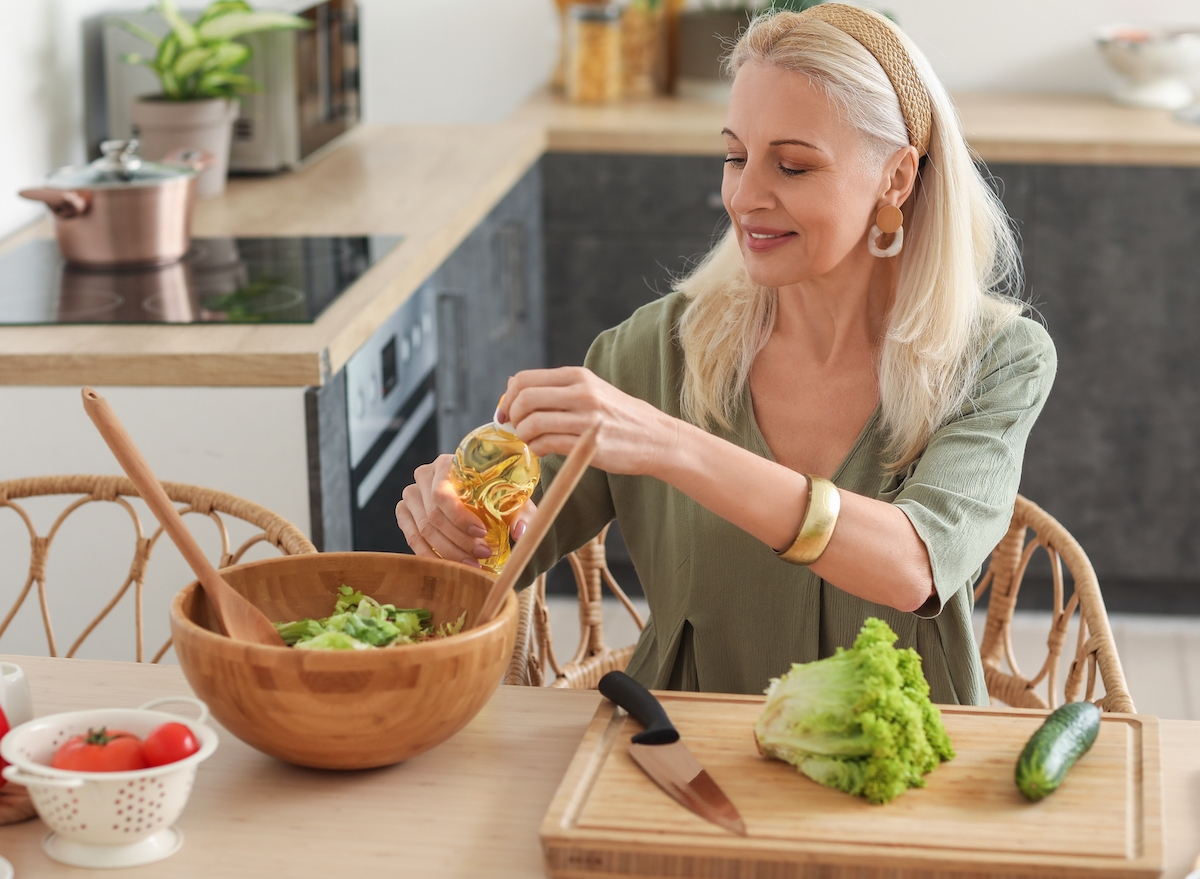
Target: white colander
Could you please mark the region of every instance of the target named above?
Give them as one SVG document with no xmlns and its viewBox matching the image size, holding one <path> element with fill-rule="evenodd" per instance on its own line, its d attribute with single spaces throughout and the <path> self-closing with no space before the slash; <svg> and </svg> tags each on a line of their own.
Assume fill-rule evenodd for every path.
<svg viewBox="0 0 1200 879">
<path fill-rule="evenodd" d="M 160 859 L 176 851 L 183 840 L 181 834 L 171 826 L 185 807 L 199 763 L 211 755 L 217 746 L 217 734 L 203 722 L 209 717 L 206 704 L 192 697 L 169 697 L 152 701 L 136 709 L 103 709 L 62 713 L 39 718 L 12 729 L 0 742 L 0 754 L 10 765 L 2 773 L 8 781 L 26 786 L 39 816 L 53 831 L 43 842 L 43 849 L 56 860 L 78 866 L 99 867 L 131 866 Z M 55 769 L 49 765 L 56 750 L 69 739 L 100 727 L 124 730 L 141 737 L 168 721 L 185 723 L 196 737 L 201 750 L 186 759 L 161 766 L 122 772 L 78 772 Z M 149 709 L 170 702 L 188 702 L 200 711 L 196 720 Z"/>
</svg>

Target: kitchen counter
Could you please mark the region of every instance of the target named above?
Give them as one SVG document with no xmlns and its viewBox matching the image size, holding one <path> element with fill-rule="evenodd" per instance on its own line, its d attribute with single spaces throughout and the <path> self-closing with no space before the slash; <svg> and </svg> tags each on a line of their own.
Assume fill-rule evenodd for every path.
<svg viewBox="0 0 1200 879">
<path fill-rule="evenodd" d="M 112 385 L 301 387 L 322 385 L 396 308 L 431 274 L 545 151 L 714 156 L 722 154 L 722 104 L 669 99 L 596 107 L 578 107 L 547 93 L 533 97 L 508 123 L 484 126 L 362 127 L 340 147 L 302 171 L 263 178 L 234 178 L 223 196 L 197 204 L 196 235 L 326 235 L 401 234 L 406 239 L 310 325 L 81 325 L 0 327 L 0 385 Z M 1125 109 L 1102 97 L 970 94 L 956 97 L 971 144 L 986 161 L 999 162 L 1200 166 L 1200 127 L 1177 123 L 1166 112 Z M 47 219 L 0 243 L 0 253 L 33 237 L 53 234 Z"/>
<path fill-rule="evenodd" d="M 180 852 L 152 867 L 105 871 L 107 877 L 256 877 L 266 875 L 323 875 L 334 858 L 346 874 L 391 873 L 427 877 L 544 877 L 538 826 L 599 703 L 597 692 L 501 686 L 482 712 L 454 737 L 431 751 L 393 767 L 360 772 L 323 772 L 290 766 L 253 750 L 216 725 L 221 739 L 217 752 L 199 768 L 191 798 L 178 824 L 186 839 Z M 179 667 L 5 655 L 23 666 L 30 681 L 36 715 L 91 708 L 136 706 L 156 697 L 191 693 Z M 1164 878 L 1183 878 L 1200 846 L 1200 722 L 1163 720 L 1160 725 L 1164 788 Z M 35 820 L 0 828 L 0 852 L 14 864 L 17 877 L 75 877 L 82 872 L 47 860 L 39 847 L 47 828 Z"/>
<path fill-rule="evenodd" d="M 986 162 L 1200 166 L 1200 126 L 1177 122 L 1167 111 L 1143 110 L 1119 106 L 1104 96 L 969 93 L 954 95 L 970 145 Z M 724 104 L 692 100 L 662 99 L 596 107 L 574 105 L 546 92 L 530 100 L 512 118 L 544 128 L 551 151 L 688 155 L 722 155 L 725 145 L 720 135 L 725 113 Z"/>
<path fill-rule="evenodd" d="M 312 325 L 67 325 L 0 327 L 0 385 L 112 385 L 305 387 L 322 385 L 452 252 L 542 155 L 546 141 L 542 127 L 514 123 L 484 126 L 360 127 L 344 144 L 302 171 L 269 177 L 231 179 L 224 195 L 197 204 L 194 231 L 197 236 L 262 235 L 403 235 L 405 240 L 339 298 Z M 5 240 L 0 252 L 34 237 L 53 235 L 47 220 Z"/>
</svg>

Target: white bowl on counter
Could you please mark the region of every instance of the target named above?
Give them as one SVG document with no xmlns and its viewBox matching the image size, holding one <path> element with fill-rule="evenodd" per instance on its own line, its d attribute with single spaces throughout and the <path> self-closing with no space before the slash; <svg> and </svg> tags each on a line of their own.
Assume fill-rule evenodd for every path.
<svg viewBox="0 0 1200 879">
<path fill-rule="evenodd" d="M 1112 95 L 1120 103 L 1143 108 L 1178 110 L 1192 103 L 1195 95 L 1183 78 L 1200 69 L 1200 28 L 1172 28 L 1125 26 L 1113 26 L 1102 30 L 1097 37 L 1097 45 L 1112 67 L 1127 79 Z"/>
<path fill-rule="evenodd" d="M 60 713 L 32 720 L 11 730 L 0 742 L 0 755 L 10 764 L 2 773 L 8 781 L 26 786 L 39 816 L 52 830 L 42 841 L 42 848 L 50 858 L 72 866 L 94 868 L 128 867 L 155 862 L 173 854 L 183 843 L 182 833 L 172 826 L 186 805 L 198 765 L 215 751 L 218 739 L 214 730 L 204 724 L 209 712 L 203 702 L 189 697 L 170 697 L 152 701 L 138 709 L 102 709 Z M 201 750 L 181 761 L 144 769 L 119 772 L 80 772 L 55 769 L 49 765 L 56 750 L 69 739 L 100 727 L 128 731 L 141 738 L 168 721 L 184 723 L 193 731 Z M 159 704 L 185 702 L 198 708 L 198 720 L 152 709 Z"/>
</svg>

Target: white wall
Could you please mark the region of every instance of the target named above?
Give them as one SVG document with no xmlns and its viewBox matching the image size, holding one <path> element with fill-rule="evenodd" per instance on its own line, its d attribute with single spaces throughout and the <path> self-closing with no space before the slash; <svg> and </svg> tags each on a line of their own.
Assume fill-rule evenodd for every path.
<svg viewBox="0 0 1200 879">
<path fill-rule="evenodd" d="M 871 0 L 867 5 L 893 12 L 908 33 L 925 53 L 950 91 L 991 90 L 1081 92 L 1107 92 L 1118 81 L 1094 47 L 1097 29 L 1112 24 L 1155 24 L 1200 26 L 1200 4 L 1192 0 L 1029 0 L 1010 0 L 1000 3 L 977 0 Z"/>
<path fill-rule="evenodd" d="M 304 394 L 301 388 L 100 388 L 160 479 L 195 484 L 239 495 L 267 507 L 310 534 Z M 82 408 L 79 387 L 0 387 L 0 480 L 71 473 L 121 475 L 121 469 Z M 136 535 L 127 513 L 113 503 L 92 503 L 70 517 L 50 546 L 47 593 L 61 654 L 118 589 L 129 571 Z M 166 537 L 155 548 L 146 576 L 145 622 L 150 655 L 168 638 L 167 608 L 173 595 L 194 578 Z M 0 620 L 18 595 L 29 560 L 29 534 L 13 510 L 0 508 Z M 128 594 L 78 654 L 85 658 L 133 660 L 133 596 Z M 47 654 L 36 595 L 31 594 L 0 643 L 5 653 Z M 60 497 L 20 502 L 33 517 L 37 535 L 45 536 L 65 505 Z M 211 560 L 218 558 L 220 543 L 215 525 L 199 515 L 187 519 Z M 233 550 L 250 537 L 254 529 L 229 521 Z M 134 500 L 148 537 L 158 526 L 140 500 Z M 257 547 L 245 560 L 276 555 L 274 548 Z"/>
<path fill-rule="evenodd" d="M 47 172 L 64 164 L 80 161 L 84 156 L 83 114 L 82 21 L 106 9 L 138 9 L 146 4 L 140 0 L 0 0 L 0 114 L 4 124 L 0 138 L 0 237 L 43 214 L 43 206 L 18 198 L 17 190 L 38 183 Z"/>
<path fill-rule="evenodd" d="M 359 0 L 362 18 L 364 110 L 369 122 L 482 122 L 503 120 L 533 91 L 547 81 L 557 56 L 558 28 L 554 0 Z"/>
</svg>

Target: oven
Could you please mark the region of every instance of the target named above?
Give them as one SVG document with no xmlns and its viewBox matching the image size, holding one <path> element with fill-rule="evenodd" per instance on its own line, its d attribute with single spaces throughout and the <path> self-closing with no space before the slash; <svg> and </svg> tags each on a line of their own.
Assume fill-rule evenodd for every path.
<svg viewBox="0 0 1200 879">
<path fill-rule="evenodd" d="M 350 474 L 349 493 L 353 550 L 407 552 L 411 551 L 396 523 L 394 509 L 418 465 L 432 461 L 439 453 L 437 374 L 438 364 L 437 292 L 432 282 L 427 282 L 351 357 L 346 366 L 346 401 Z"/>
</svg>

